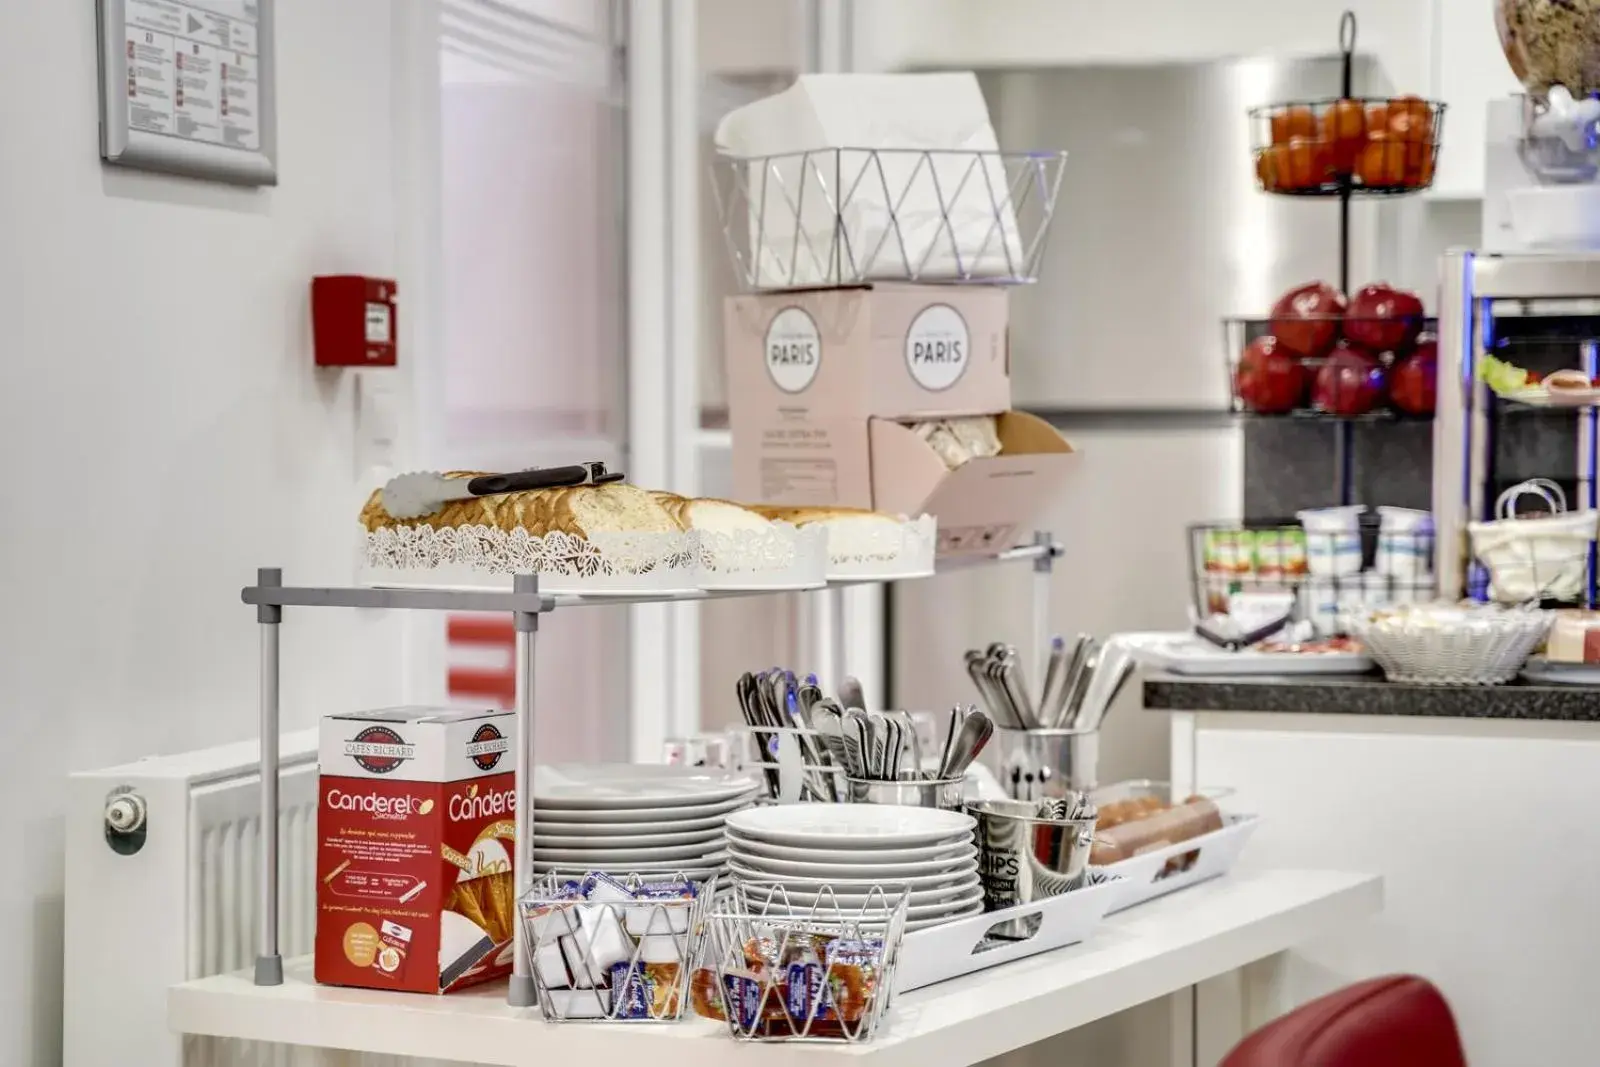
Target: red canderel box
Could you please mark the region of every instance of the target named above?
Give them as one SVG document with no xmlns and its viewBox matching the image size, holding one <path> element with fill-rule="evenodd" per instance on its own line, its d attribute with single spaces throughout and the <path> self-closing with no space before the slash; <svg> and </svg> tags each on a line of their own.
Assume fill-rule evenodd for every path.
<svg viewBox="0 0 1600 1067">
<path fill-rule="evenodd" d="M 317 918 L 314 964 L 316 980 L 329 984 L 430 993 L 449 992 L 511 973 L 515 911 L 514 855 L 516 738 L 514 714 L 498 710 L 403 707 L 324 717 L 319 746 L 320 781 L 317 832 Z"/>
</svg>

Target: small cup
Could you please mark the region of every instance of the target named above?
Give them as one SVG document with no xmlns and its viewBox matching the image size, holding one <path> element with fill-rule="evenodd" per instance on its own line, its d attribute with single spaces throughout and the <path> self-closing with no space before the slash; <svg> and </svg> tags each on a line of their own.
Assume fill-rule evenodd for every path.
<svg viewBox="0 0 1600 1067">
<path fill-rule="evenodd" d="M 1057 799 L 1096 787 L 1099 740 L 1099 731 L 1057 729 L 1021 730 L 998 728 L 989 750 L 997 753 L 991 765 L 1007 795 L 1015 800 L 1034 801 L 1047 798 Z"/>
</svg>

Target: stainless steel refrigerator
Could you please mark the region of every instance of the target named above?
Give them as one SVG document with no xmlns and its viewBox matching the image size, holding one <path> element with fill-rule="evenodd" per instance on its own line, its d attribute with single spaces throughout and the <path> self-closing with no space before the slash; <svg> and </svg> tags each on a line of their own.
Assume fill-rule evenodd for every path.
<svg viewBox="0 0 1600 1067">
<path fill-rule="evenodd" d="M 1223 320 L 1264 315 L 1281 292 L 1314 278 L 1338 282 L 1338 209 L 1327 201 L 1265 195 L 1255 187 L 1246 110 L 1259 104 L 1338 95 L 1339 61 L 1331 58 L 1291 61 L 1245 60 L 1188 65 L 1090 67 L 982 72 L 982 83 L 1003 149 L 1067 148 L 1068 169 L 1038 283 L 1012 292 L 1013 405 L 1050 418 L 1082 453 L 1066 490 L 1045 507 L 1040 523 L 1067 545 L 1053 585 L 1052 624 L 1064 633 L 1182 629 L 1187 623 L 1187 524 L 1242 516 L 1249 432 L 1230 412 Z M 1028 574 L 988 569 L 899 587 L 892 593 L 889 660 L 896 706 L 938 708 L 971 696 L 960 652 L 998 640 L 1025 647 L 1029 630 Z M 1168 748 L 1165 718 L 1138 714 L 1138 686 L 1129 686 L 1109 720 L 1102 750 L 1101 780 L 1166 774 Z M 1351 227 L 1351 278 L 1360 282 L 1395 276 L 1408 234 L 1403 205 L 1355 203 Z M 1369 61 L 1357 60 L 1357 94 L 1387 92 Z"/>
</svg>

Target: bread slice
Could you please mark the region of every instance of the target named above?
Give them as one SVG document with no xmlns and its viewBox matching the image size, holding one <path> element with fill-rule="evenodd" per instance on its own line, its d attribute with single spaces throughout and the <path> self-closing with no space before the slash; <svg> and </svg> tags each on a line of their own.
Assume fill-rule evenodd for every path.
<svg viewBox="0 0 1600 1067">
<path fill-rule="evenodd" d="M 732 502 L 710 498 L 683 500 L 678 510 L 678 516 L 685 528 L 717 533 L 734 533 L 740 531 L 765 531 L 771 529 L 772 521 L 754 510 Z"/>
<path fill-rule="evenodd" d="M 569 489 L 554 503 L 552 529 L 587 538 L 604 533 L 681 533 L 684 526 L 649 492 L 621 482 L 598 486 L 582 486 Z"/>
</svg>

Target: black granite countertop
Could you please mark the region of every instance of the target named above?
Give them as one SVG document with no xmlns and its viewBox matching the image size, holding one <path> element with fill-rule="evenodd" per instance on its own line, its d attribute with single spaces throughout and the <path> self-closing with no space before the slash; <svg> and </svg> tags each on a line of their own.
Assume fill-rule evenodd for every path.
<svg viewBox="0 0 1600 1067">
<path fill-rule="evenodd" d="M 1499 686 L 1440 687 L 1386 682 L 1380 675 L 1207 677 L 1150 674 L 1144 682 L 1144 705 L 1147 709 L 1198 712 L 1258 712 L 1507 719 L 1600 722 L 1600 688 L 1530 684 L 1519 681 Z"/>
</svg>

